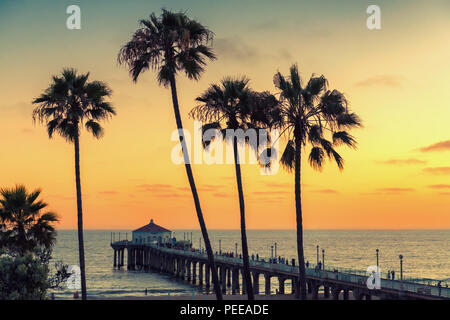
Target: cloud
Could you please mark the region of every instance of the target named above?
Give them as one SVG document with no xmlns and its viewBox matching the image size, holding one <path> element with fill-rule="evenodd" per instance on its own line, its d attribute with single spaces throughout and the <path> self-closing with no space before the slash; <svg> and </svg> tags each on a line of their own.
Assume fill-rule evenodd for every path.
<svg viewBox="0 0 450 320">
<path fill-rule="evenodd" d="M 163 197 L 168 197 L 168 195 L 172 194 L 176 197 L 180 197 L 179 193 L 183 194 L 183 196 L 190 196 L 191 189 L 187 187 L 180 187 L 168 184 L 141 184 L 136 186 L 140 192 L 149 192 L 157 194 Z M 205 184 L 197 187 L 197 191 L 201 191 L 208 192 L 216 191 L 224 186 L 220 185 L 213 185 Z"/>
<path fill-rule="evenodd" d="M 432 174 L 441 175 L 446 175 L 450 174 L 450 167 L 429 167 L 424 169 L 424 172 Z"/>
<path fill-rule="evenodd" d="M 355 85 L 359 87 L 383 86 L 388 87 L 401 87 L 405 79 L 403 76 L 397 75 L 376 75 L 378 76 L 373 76 L 361 81 L 357 82 Z"/>
<path fill-rule="evenodd" d="M 407 188 L 393 187 L 386 187 L 384 188 L 378 188 L 377 190 L 381 192 L 388 193 L 405 193 L 414 191 L 416 189 L 411 188 Z"/>
<path fill-rule="evenodd" d="M 261 191 L 253 192 L 254 195 L 266 195 L 283 194 L 287 194 L 291 192 L 283 191 L 279 191 L 279 190 L 277 191 Z"/>
<path fill-rule="evenodd" d="M 172 189 L 175 189 L 175 187 L 169 184 L 142 184 L 137 186 L 137 188 L 141 191 L 150 191 L 154 192 L 165 191 Z"/>
<path fill-rule="evenodd" d="M 231 197 L 231 194 L 223 193 L 214 193 L 213 196 L 221 198 L 226 198 Z"/>
<path fill-rule="evenodd" d="M 339 192 L 338 190 L 332 189 L 322 189 L 320 190 L 314 190 L 313 192 L 317 193 L 328 194 L 338 194 Z"/>
<path fill-rule="evenodd" d="M 393 159 L 382 161 L 378 161 L 376 162 L 382 164 L 395 165 L 406 165 L 423 164 L 427 163 L 427 161 L 411 158 L 407 159 Z"/>
<path fill-rule="evenodd" d="M 119 193 L 120 192 L 114 191 L 102 191 L 98 192 L 99 194 L 104 195 L 115 195 Z"/>
<path fill-rule="evenodd" d="M 292 186 L 291 184 L 287 183 L 273 183 L 272 182 L 264 184 L 268 187 L 275 188 L 291 188 Z"/>
<path fill-rule="evenodd" d="M 214 40 L 214 47 L 219 57 L 222 58 L 237 61 L 243 63 L 257 63 L 264 59 L 287 60 L 292 60 L 293 57 L 288 50 L 284 49 L 279 49 L 275 54 L 270 54 L 260 53 L 264 52 L 255 47 L 250 45 L 237 36 L 233 38 L 218 38 Z"/>
<path fill-rule="evenodd" d="M 252 24 L 249 27 L 250 30 L 265 31 L 272 31 L 280 29 L 284 25 L 277 20 L 265 20 L 267 21 L 263 21 Z"/>
<path fill-rule="evenodd" d="M 436 185 L 430 185 L 427 187 L 434 189 L 450 189 L 450 185 L 446 184 L 438 184 Z"/>
<path fill-rule="evenodd" d="M 421 148 L 420 151 L 424 152 L 441 151 L 450 151 L 450 140 L 446 140 L 448 141 L 444 141 L 436 143 L 426 147 Z"/>
<path fill-rule="evenodd" d="M 248 62 L 252 61 L 259 60 L 260 56 L 257 49 L 248 45 L 243 41 L 239 38 L 219 38 L 214 41 L 214 46 L 217 53 L 225 58 L 235 59 L 241 62 Z"/>
</svg>

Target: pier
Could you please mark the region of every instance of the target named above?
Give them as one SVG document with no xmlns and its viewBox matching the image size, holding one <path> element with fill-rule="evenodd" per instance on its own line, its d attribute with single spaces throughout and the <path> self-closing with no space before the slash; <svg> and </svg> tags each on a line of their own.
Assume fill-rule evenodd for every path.
<svg viewBox="0 0 450 320">
<path fill-rule="evenodd" d="M 324 298 L 349 300 L 351 293 L 355 299 L 360 300 L 364 299 L 368 300 L 377 297 L 381 299 L 416 299 L 429 300 L 450 299 L 450 288 L 401 280 L 381 279 L 381 289 L 368 289 L 367 280 L 370 275 L 361 271 L 342 269 L 327 270 L 310 267 L 306 268 L 307 288 L 313 299 L 318 299 L 319 292 L 323 292 Z M 172 275 L 179 279 L 207 288 L 211 286 L 210 268 L 206 253 L 199 250 L 186 250 L 172 248 L 155 244 L 141 244 L 126 240 L 111 242 L 114 253 L 113 267 L 120 269 L 125 267 L 125 251 L 127 256 L 126 263 L 127 270 L 137 270 L 159 272 Z M 293 294 L 298 282 L 298 266 L 250 259 L 250 269 L 255 294 Z M 228 293 L 233 295 L 246 294 L 243 282 L 243 262 L 241 258 L 215 255 L 214 260 L 218 273 L 221 287 L 224 294 Z M 271 280 L 275 278 L 278 280 L 278 289 L 273 293 Z M 264 282 L 264 288 L 260 288 L 260 280 L 263 276 Z M 291 290 L 287 292 L 287 282 Z"/>
</svg>

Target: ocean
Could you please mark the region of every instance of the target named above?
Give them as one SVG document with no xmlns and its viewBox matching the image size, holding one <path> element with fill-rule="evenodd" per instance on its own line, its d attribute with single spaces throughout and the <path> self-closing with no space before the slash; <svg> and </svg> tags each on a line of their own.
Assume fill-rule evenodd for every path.
<svg viewBox="0 0 450 320">
<path fill-rule="evenodd" d="M 368 265 L 376 265 L 376 249 L 379 249 L 379 263 L 382 274 L 392 269 L 399 275 L 400 264 L 398 255 L 403 254 L 403 269 L 404 277 L 413 278 L 427 278 L 450 282 L 450 230 L 304 230 L 304 241 L 305 261 L 315 264 L 317 259 L 316 246 L 320 246 L 320 260 L 322 260 L 322 249 L 325 249 L 325 264 L 326 268 L 367 270 Z M 123 230 L 86 230 L 84 234 L 85 244 L 86 274 L 88 294 L 103 298 L 127 296 L 143 296 L 146 288 L 148 295 L 170 296 L 177 295 L 190 295 L 198 293 L 210 293 L 204 289 L 159 273 L 137 271 L 117 270 L 113 269 L 113 251 L 110 246 L 111 232 L 115 233 L 115 240 L 118 240 L 119 232 L 122 240 L 131 237 L 131 232 Z M 267 259 L 271 257 L 276 245 L 276 255 L 289 259 L 297 259 L 296 238 L 296 230 L 247 230 L 249 253 Z M 76 230 L 59 230 L 53 253 L 54 260 L 70 265 L 78 265 L 78 243 Z M 210 239 L 214 251 L 219 251 L 220 244 L 222 252 L 235 252 L 237 242 L 239 254 L 241 249 L 239 230 L 209 230 Z M 201 232 L 197 230 L 175 230 L 174 234 L 177 239 L 192 238 L 193 247 L 199 248 Z M 75 290 L 64 287 L 54 292 L 57 299 L 71 299 Z M 271 287 L 274 294 L 278 287 L 275 277 Z M 288 281 L 285 289 L 290 292 Z M 264 288 L 262 276 L 260 288 Z"/>
</svg>

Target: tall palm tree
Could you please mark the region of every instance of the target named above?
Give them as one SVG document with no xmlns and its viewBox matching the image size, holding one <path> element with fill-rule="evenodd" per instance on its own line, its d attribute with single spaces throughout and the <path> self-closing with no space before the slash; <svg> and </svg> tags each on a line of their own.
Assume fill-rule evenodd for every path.
<svg viewBox="0 0 450 320">
<path fill-rule="evenodd" d="M 256 98 L 259 93 L 253 91 L 248 87 L 249 80 L 244 77 L 240 78 L 226 78 L 222 80 L 220 85 L 216 84 L 211 85 L 203 94 L 196 98 L 200 104 L 193 109 L 190 114 L 192 117 L 205 123 L 202 127 L 202 133 L 210 129 L 219 130 L 223 139 L 230 140 L 233 145 L 235 168 L 238 192 L 240 211 L 242 252 L 244 268 L 244 279 L 248 297 L 249 300 L 254 300 L 254 294 L 251 280 L 246 230 L 244 197 L 242 184 L 241 169 L 238 148 L 238 143 L 252 142 L 239 137 L 238 134 L 228 135 L 226 130 L 232 130 L 231 132 L 237 133 L 237 130 L 241 129 L 243 133 L 250 129 L 259 129 L 251 119 L 252 110 L 256 108 L 255 103 L 262 100 Z M 257 151 L 258 145 L 256 140 L 249 145 Z M 203 140 L 203 145 L 206 149 L 210 144 L 211 140 Z M 256 131 L 255 138 L 260 134 Z"/>
<path fill-rule="evenodd" d="M 81 185 L 80 176 L 80 149 L 79 144 L 80 132 L 83 126 L 97 139 L 103 136 L 104 130 L 99 121 L 106 120 L 116 114 L 115 109 L 104 99 L 109 98 L 112 92 L 106 83 L 98 81 L 88 82 L 89 73 L 79 75 L 75 69 L 63 69 L 61 76 L 53 76 L 51 84 L 40 97 L 36 98 L 32 103 L 38 105 L 33 111 L 33 119 L 45 124 L 50 138 L 52 138 L 55 132 L 62 136 L 67 142 L 74 143 L 75 153 L 75 167 L 78 225 L 79 259 L 81 274 L 81 288 L 83 301 L 87 298 L 86 288 L 84 246 L 83 235 L 83 219 Z"/>
<path fill-rule="evenodd" d="M 39 254 L 44 250 L 50 250 L 54 244 L 56 239 L 56 232 L 52 224 L 58 221 L 57 215 L 52 212 L 42 212 L 48 204 L 38 199 L 42 190 L 39 189 L 29 192 L 24 185 L 18 185 L 12 188 L 6 188 L 0 189 L 0 242 L 2 248 L 7 250 L 7 254 L 23 256 L 28 252 Z"/>
<path fill-rule="evenodd" d="M 349 110 L 346 98 L 340 91 L 327 89 L 328 81 L 324 76 L 312 76 L 305 85 L 302 81 L 299 74 L 297 65 L 292 65 L 290 69 L 290 75 L 286 77 L 279 72 L 275 74 L 274 79 L 275 86 L 280 90 L 280 104 L 277 113 L 270 116 L 272 126 L 281 129 L 280 136 L 284 136 L 288 139 L 280 163 L 289 171 L 294 170 L 297 234 L 297 243 L 299 274 L 299 284 L 296 295 L 300 294 L 302 299 L 306 299 L 306 279 L 303 246 L 303 222 L 301 196 L 301 158 L 302 152 L 307 146 L 311 146 L 308 158 L 309 163 L 314 169 L 319 170 L 323 167 L 325 160 L 325 154 L 336 163 L 339 169 L 343 170 L 344 160 L 334 148 L 335 146 L 346 145 L 356 149 L 356 141 L 346 130 L 361 126 L 361 120 L 357 115 Z M 327 135 L 331 137 L 331 141 L 326 139 Z"/>
<path fill-rule="evenodd" d="M 179 133 L 179 137 L 183 152 L 185 167 L 193 197 L 195 206 L 211 269 L 215 293 L 218 300 L 223 300 L 212 250 L 197 191 L 183 134 L 183 127 L 179 107 L 176 84 L 176 75 L 180 72 L 184 72 L 189 79 L 198 80 L 204 70 L 206 59 L 215 59 L 215 55 L 209 45 L 213 38 L 213 33 L 197 21 L 189 18 L 185 13 L 180 12 L 176 13 L 163 9 L 160 18 L 153 13 L 146 19 L 140 20 L 141 27 L 133 35 L 131 40 L 122 47 L 118 55 L 118 64 L 126 64 L 129 68 L 130 75 L 135 83 L 141 73 L 151 68 L 156 71 L 159 84 L 171 88 L 172 100 L 176 123 Z"/>
</svg>

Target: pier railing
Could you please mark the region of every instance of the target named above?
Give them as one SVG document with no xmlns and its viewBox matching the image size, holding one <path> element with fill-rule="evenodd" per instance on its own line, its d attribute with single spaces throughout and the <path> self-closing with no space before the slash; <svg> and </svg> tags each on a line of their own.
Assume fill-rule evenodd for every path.
<svg viewBox="0 0 450 320">
<path fill-rule="evenodd" d="M 366 286 L 367 280 L 370 275 L 365 271 L 353 269 L 340 268 L 329 266 L 324 270 L 313 265 L 305 269 L 307 277 L 314 278 L 319 278 L 323 280 L 332 280 L 344 282 L 361 286 Z M 397 292 L 407 292 L 431 296 L 450 298 L 450 288 L 446 287 L 415 282 L 404 278 L 403 280 L 399 279 L 394 280 L 390 279 L 383 279 L 381 276 L 381 289 L 390 289 Z M 250 269 L 255 269 L 261 273 L 270 272 L 277 274 L 285 274 L 289 276 L 294 276 L 298 274 L 298 266 L 284 264 L 282 263 L 274 263 L 261 259 L 263 260 L 249 260 Z M 185 250 L 170 248 L 148 244 L 143 245 L 155 248 L 162 252 L 170 253 L 198 259 L 207 259 L 206 253 L 196 250 Z M 218 262 L 235 265 L 242 266 L 243 262 L 241 258 L 235 257 L 231 257 L 220 255 L 215 255 L 214 259 Z M 112 243 L 115 245 L 125 245 L 134 243 L 125 240 Z M 430 283 L 437 283 L 439 280 L 425 279 Z"/>
</svg>

